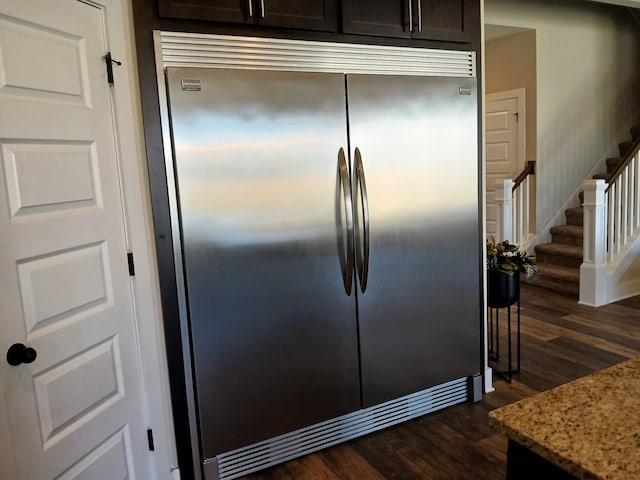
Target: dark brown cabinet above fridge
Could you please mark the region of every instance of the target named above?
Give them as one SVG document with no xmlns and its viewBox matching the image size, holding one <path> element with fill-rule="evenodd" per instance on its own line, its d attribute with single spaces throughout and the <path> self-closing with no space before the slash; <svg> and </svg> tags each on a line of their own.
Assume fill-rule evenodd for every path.
<svg viewBox="0 0 640 480">
<path fill-rule="evenodd" d="M 241 24 L 269 26 L 335 32 L 337 27 L 337 0 L 307 0 L 303 1 L 289 0 L 157 0 L 160 17 L 210 21 Z"/>
<path fill-rule="evenodd" d="M 377 0 L 372 2 L 367 0 L 342 0 L 342 32 L 347 33 L 406 38 L 466 42 L 471 41 L 471 27 L 478 13 L 478 3 L 471 0 Z"/>
<path fill-rule="evenodd" d="M 479 2 L 475 0 L 354 0 L 307 0 L 303 1 L 287 0 L 158 0 L 159 17 L 179 19 L 207 21 L 249 26 L 279 27 L 290 29 L 396 38 L 471 43 L 479 21 Z"/>
</svg>

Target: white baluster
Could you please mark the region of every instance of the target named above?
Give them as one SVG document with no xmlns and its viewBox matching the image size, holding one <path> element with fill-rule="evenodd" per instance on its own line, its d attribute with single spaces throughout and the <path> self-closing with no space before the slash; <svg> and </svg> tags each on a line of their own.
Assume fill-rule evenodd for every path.
<svg viewBox="0 0 640 480">
<path fill-rule="evenodd" d="M 623 171 L 620 178 L 622 184 L 621 195 L 620 213 L 621 221 L 621 238 L 620 247 L 626 245 L 629 234 L 628 227 L 628 219 L 629 193 L 629 169 L 627 165 Z"/>
<path fill-rule="evenodd" d="M 529 240 L 529 235 L 531 230 L 530 225 L 530 178 L 528 175 L 521 186 L 523 192 L 524 204 L 522 221 L 523 227 L 523 236 L 521 240 L 521 245 Z"/>
<path fill-rule="evenodd" d="M 522 182 L 516 191 L 517 204 L 515 226 L 516 224 L 516 236 L 515 243 L 521 245 L 522 245 L 524 234 L 524 226 L 523 222 L 524 218 L 524 209 L 525 205 L 524 198 L 524 191 Z"/>
<path fill-rule="evenodd" d="M 640 153 L 637 153 L 632 161 L 633 166 L 634 190 L 634 212 L 635 210 L 634 224 L 635 228 L 639 228 L 640 226 L 640 167 L 639 163 Z"/>
<path fill-rule="evenodd" d="M 629 197 L 627 201 L 628 206 L 627 211 L 627 232 L 630 237 L 635 233 L 636 227 L 635 223 L 636 213 L 635 209 L 636 207 L 636 189 L 638 186 L 636 183 L 636 179 L 635 164 L 632 160 L 627 169 L 627 173 L 629 180 Z"/>
<path fill-rule="evenodd" d="M 508 240 L 511 242 L 515 242 L 514 229 L 514 217 L 513 198 L 512 191 L 514 183 L 512 179 L 506 179 L 502 180 L 496 180 L 495 185 L 496 221 L 496 241 Z"/>
<path fill-rule="evenodd" d="M 606 226 L 607 230 L 607 243 L 606 247 L 607 257 L 607 261 L 612 261 L 614 255 L 615 227 L 615 217 L 614 213 L 615 207 L 615 198 L 616 184 L 614 183 L 609 186 L 609 190 L 607 193 L 607 217 L 608 221 Z"/>
<path fill-rule="evenodd" d="M 622 230 L 621 225 L 622 221 L 621 217 L 622 191 L 622 187 L 621 183 L 619 179 L 614 182 L 615 188 L 614 217 L 615 215 L 614 224 L 614 229 L 613 254 L 615 255 L 619 254 L 622 244 L 621 234 Z"/>
</svg>

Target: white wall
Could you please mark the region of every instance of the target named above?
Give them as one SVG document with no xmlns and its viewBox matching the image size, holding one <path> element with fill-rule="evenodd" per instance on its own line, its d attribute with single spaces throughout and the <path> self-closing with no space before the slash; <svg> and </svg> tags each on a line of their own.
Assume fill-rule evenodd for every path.
<svg viewBox="0 0 640 480">
<path fill-rule="evenodd" d="M 537 75 L 537 183 L 538 187 L 536 225 L 542 227 L 550 220 L 567 199 L 579 186 L 587 173 L 596 163 L 616 154 L 615 147 L 620 141 L 628 140 L 628 130 L 640 117 L 640 78 L 638 58 L 640 54 L 640 29 L 625 8 L 581 0 L 559 0 L 552 2 L 541 0 L 485 0 L 485 23 L 536 29 Z"/>
<path fill-rule="evenodd" d="M 536 30 L 524 30 L 514 34 L 494 39 L 485 43 L 485 63 L 486 67 L 485 78 L 486 93 L 494 93 L 524 88 L 526 92 L 526 156 L 525 160 L 536 160 L 536 131 L 537 127 L 536 114 L 537 101 L 536 70 Z"/>
</svg>

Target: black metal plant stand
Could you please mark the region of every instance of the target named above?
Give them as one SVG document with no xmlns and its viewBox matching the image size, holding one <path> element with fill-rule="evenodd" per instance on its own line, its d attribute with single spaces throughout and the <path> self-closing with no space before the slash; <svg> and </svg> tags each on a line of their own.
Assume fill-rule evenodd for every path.
<svg viewBox="0 0 640 480">
<path fill-rule="evenodd" d="M 521 338 L 520 333 L 520 300 L 519 273 L 512 276 L 498 272 L 488 271 L 488 304 L 489 310 L 488 333 L 488 344 L 489 359 L 498 362 L 500 358 L 500 309 L 506 309 L 507 319 L 507 370 L 495 370 L 496 374 L 511 383 L 512 375 L 520 371 L 520 362 L 521 358 L 520 349 Z M 515 366 L 513 360 L 514 355 L 513 348 L 512 307 L 516 304 L 516 318 L 515 333 L 516 339 L 515 355 L 516 359 Z"/>
</svg>

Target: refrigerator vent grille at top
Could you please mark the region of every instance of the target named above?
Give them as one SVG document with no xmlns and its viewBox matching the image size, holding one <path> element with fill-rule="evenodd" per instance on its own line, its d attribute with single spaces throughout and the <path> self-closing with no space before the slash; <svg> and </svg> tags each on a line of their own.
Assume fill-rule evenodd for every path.
<svg viewBox="0 0 640 480">
<path fill-rule="evenodd" d="M 159 32 L 163 63 L 164 67 L 195 67 L 319 72 L 460 77 L 476 77 L 476 52 L 432 49 L 411 48 L 273 39 L 254 37 L 244 37 L 168 32 Z"/>
<path fill-rule="evenodd" d="M 461 378 L 416 393 L 336 418 L 223 454 L 216 457 L 220 480 L 230 480 L 337 444 L 463 402 L 468 399 L 467 378 Z"/>
</svg>

